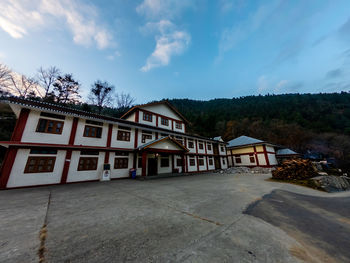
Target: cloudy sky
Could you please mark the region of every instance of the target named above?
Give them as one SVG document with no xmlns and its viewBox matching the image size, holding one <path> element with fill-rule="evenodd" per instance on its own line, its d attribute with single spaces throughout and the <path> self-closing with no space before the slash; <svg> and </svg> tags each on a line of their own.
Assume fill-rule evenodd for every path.
<svg viewBox="0 0 350 263">
<path fill-rule="evenodd" d="M 87 94 L 91 84 L 97 79 L 106 80 L 116 86 L 117 90 L 127 92 L 136 98 L 138 103 L 165 98 L 182 98 L 205 99 L 274 93 L 337 92 L 350 90 L 350 0 L 215 0 L 45 0 L 1 0 L 0 11 L 0 61 L 19 73 L 33 76 L 38 67 L 55 65 L 64 72 L 71 73 L 82 83 L 83 95 Z"/>
</svg>

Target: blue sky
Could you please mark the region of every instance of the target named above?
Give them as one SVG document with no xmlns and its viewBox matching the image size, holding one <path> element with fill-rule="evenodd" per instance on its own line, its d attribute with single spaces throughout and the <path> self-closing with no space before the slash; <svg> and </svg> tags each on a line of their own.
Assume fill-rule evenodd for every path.
<svg viewBox="0 0 350 263">
<path fill-rule="evenodd" d="M 232 97 L 273 93 L 337 92 L 350 90 L 350 0 L 289 0 L 266 0 L 262 1 L 226 0 L 211 1 L 207 0 L 102 0 L 98 1 L 68 0 L 2 0 L 0 7 L 0 61 L 19 73 L 32 76 L 40 66 L 46 67 L 54 65 L 66 73 L 72 73 L 82 84 L 83 96 L 87 95 L 91 85 L 96 79 L 106 80 L 115 85 L 117 91 L 129 93 L 140 103 L 165 98 L 188 98 L 204 100 L 213 98 Z"/>
</svg>

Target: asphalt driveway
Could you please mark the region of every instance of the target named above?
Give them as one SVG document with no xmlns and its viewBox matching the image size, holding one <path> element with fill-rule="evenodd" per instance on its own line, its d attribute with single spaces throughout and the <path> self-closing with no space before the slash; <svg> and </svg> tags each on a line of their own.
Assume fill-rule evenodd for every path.
<svg viewBox="0 0 350 263">
<path fill-rule="evenodd" d="M 334 219 L 341 228 L 331 228 L 332 235 L 349 230 L 349 213 L 340 214 L 342 220 L 338 220 L 334 210 L 328 209 L 333 199 L 343 200 L 342 205 L 349 207 L 349 193 L 328 194 L 298 186 L 264 181 L 267 175 L 240 175 L 203 174 L 198 175 L 141 181 L 123 180 L 108 182 L 84 183 L 68 185 L 4 191 L 0 191 L 0 262 L 38 262 L 40 242 L 45 246 L 44 258 L 46 262 L 278 262 L 323 261 L 315 254 L 321 250 L 326 256 L 333 251 L 313 243 L 310 250 L 307 241 L 293 234 L 270 219 L 288 220 L 289 216 L 274 208 L 269 218 L 263 216 L 263 205 L 268 195 L 274 190 L 284 190 L 271 193 L 282 195 L 271 199 L 282 198 L 284 203 L 289 202 L 288 191 L 314 197 L 308 204 L 320 208 L 312 210 L 313 216 L 321 216 L 331 223 Z M 39 240 L 39 233 L 45 223 L 47 227 L 46 240 Z M 329 200 L 328 205 L 316 204 L 320 198 Z M 342 253 L 343 259 L 349 259 L 348 254 Z M 339 258 L 327 257 L 333 261 Z M 332 214 L 324 214 L 324 210 L 328 211 Z M 315 233 L 304 233 L 309 236 Z M 338 241 L 337 246 L 343 246 Z M 295 229 L 301 227 L 296 224 Z"/>
</svg>

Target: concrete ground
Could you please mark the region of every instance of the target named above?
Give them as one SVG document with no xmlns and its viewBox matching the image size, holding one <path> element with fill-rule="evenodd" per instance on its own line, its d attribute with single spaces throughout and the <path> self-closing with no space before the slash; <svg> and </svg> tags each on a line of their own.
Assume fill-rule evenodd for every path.
<svg viewBox="0 0 350 263">
<path fill-rule="evenodd" d="M 0 192 L 0 262 L 39 262 L 38 252 L 40 245 L 39 233 L 43 225 L 47 225 L 46 240 L 41 240 L 45 247 L 44 257 L 46 262 L 296 262 L 350 262 L 350 256 L 347 250 L 349 246 L 349 222 L 350 192 L 330 194 L 294 185 L 267 181 L 268 175 L 253 175 L 201 174 L 197 175 L 143 181 L 123 180 L 12 190 Z M 334 256 L 336 250 L 339 255 Z"/>
</svg>

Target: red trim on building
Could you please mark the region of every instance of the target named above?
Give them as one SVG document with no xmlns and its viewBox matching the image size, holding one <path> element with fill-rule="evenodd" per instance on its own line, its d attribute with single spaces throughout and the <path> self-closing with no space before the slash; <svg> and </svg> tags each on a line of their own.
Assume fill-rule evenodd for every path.
<svg viewBox="0 0 350 263">
<path fill-rule="evenodd" d="M 196 161 L 197 167 L 197 171 L 200 171 L 199 167 L 199 163 L 198 158 L 199 160 L 198 155 L 196 155 Z"/>
<path fill-rule="evenodd" d="M 171 126 L 172 124 L 171 130 L 174 130 L 174 120 L 171 120 Z"/>
<path fill-rule="evenodd" d="M 145 176 L 146 176 L 147 159 L 147 152 L 142 152 L 142 174 L 140 175 Z"/>
<path fill-rule="evenodd" d="M 207 171 L 209 169 L 208 162 L 207 149 L 207 145 L 206 141 L 204 141 L 205 153 L 206 157 L 205 155 L 206 163 Z"/>
<path fill-rule="evenodd" d="M 254 146 L 254 155 L 256 160 L 257 166 L 259 166 L 259 162 L 258 155 L 256 150 L 256 146 Z"/>
<path fill-rule="evenodd" d="M 157 140 L 159 136 L 158 132 L 156 132 L 155 135 L 155 139 Z"/>
<path fill-rule="evenodd" d="M 263 145 L 264 153 L 266 161 L 267 166 L 270 166 L 268 155 L 268 153 L 266 149 L 266 145 Z"/>
<path fill-rule="evenodd" d="M 139 111 L 138 109 L 135 113 L 135 122 L 138 123 L 139 123 Z"/>
<path fill-rule="evenodd" d="M 112 135 L 113 125 L 111 124 L 109 124 L 108 131 L 107 140 L 106 147 L 110 147 L 111 145 L 111 141 Z M 107 164 L 109 163 L 109 153 L 108 151 L 106 152 L 105 153 L 104 163 Z"/>
<path fill-rule="evenodd" d="M 67 178 L 71 160 L 72 152 L 72 150 L 71 149 L 67 149 L 65 158 L 64 162 L 64 166 L 62 172 L 60 184 L 64 184 L 67 183 Z M 74 145 L 75 138 L 77 129 L 77 124 L 78 126 L 79 119 L 75 117 L 73 120 L 70 136 L 69 143 L 69 145 Z"/>
<path fill-rule="evenodd" d="M 0 172 L 0 189 L 5 189 L 7 185 L 12 169 L 17 153 L 17 149 L 10 147 L 8 148 L 6 152 Z M 23 108 L 22 108 L 20 112 L 20 114 L 16 122 L 15 128 L 13 132 L 11 137 L 11 141 L 18 142 L 20 142 L 22 138 L 23 134 L 28 118 L 30 111 L 29 109 Z"/>
<path fill-rule="evenodd" d="M 139 129 L 135 128 L 135 133 L 134 144 L 134 148 L 137 148 L 138 144 L 138 130 Z"/>
</svg>

